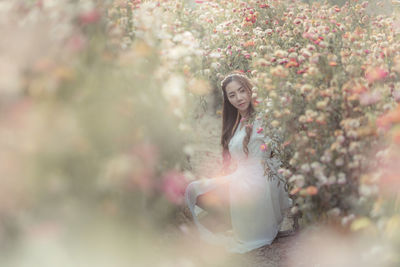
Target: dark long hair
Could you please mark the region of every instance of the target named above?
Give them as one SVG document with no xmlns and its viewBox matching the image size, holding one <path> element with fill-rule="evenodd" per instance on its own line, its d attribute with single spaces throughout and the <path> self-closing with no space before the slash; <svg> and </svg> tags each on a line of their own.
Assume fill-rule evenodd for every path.
<svg viewBox="0 0 400 267">
<path fill-rule="evenodd" d="M 252 85 L 249 79 L 245 75 L 235 72 L 233 72 L 225 77 L 221 83 L 223 94 L 222 126 L 221 143 L 222 147 L 223 165 L 224 169 L 226 170 L 230 163 L 231 157 L 229 150 L 229 143 L 234 133 L 238 126 L 241 116 L 238 110 L 229 102 L 226 91 L 226 87 L 231 81 L 236 81 L 242 85 L 248 92 L 251 98 L 252 90 Z M 248 145 L 252 131 L 252 127 L 246 127 L 246 135 L 243 141 L 243 150 L 247 156 L 248 154 Z M 253 115 L 254 109 L 252 101 L 251 100 L 249 105 L 248 110 L 249 117 Z"/>
</svg>

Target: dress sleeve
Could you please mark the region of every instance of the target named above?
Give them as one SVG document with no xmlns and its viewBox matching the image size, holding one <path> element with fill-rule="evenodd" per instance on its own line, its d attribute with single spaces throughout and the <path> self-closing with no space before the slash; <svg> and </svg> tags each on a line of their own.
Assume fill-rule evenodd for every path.
<svg viewBox="0 0 400 267">
<path fill-rule="evenodd" d="M 277 178 L 284 181 L 283 175 L 278 172 L 282 165 L 279 155 L 277 152 L 278 144 L 276 138 L 272 138 L 266 134 L 266 130 L 262 126 L 262 122 L 256 120 L 254 123 L 252 135 L 248 146 L 249 150 L 249 156 L 259 158 L 264 165 L 266 173 L 269 179 L 275 179 Z"/>
</svg>

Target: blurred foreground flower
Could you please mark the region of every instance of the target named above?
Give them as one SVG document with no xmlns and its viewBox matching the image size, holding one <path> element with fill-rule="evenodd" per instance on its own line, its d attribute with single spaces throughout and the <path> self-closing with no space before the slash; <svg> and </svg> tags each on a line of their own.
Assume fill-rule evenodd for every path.
<svg viewBox="0 0 400 267">
<path fill-rule="evenodd" d="M 182 173 L 175 170 L 169 170 L 163 175 L 162 180 L 162 190 L 167 199 L 173 203 L 179 205 L 183 204 L 183 199 L 186 187 L 188 182 L 184 175 Z"/>
<path fill-rule="evenodd" d="M 355 235 L 345 232 L 341 232 L 334 228 L 316 226 L 303 231 L 287 253 L 288 259 L 285 266 L 292 267 L 302 267 L 315 266 L 334 267 L 338 266 L 342 267 L 365 266 L 363 267 L 392 266 L 387 264 L 395 252 L 391 247 L 384 243 L 377 240 L 372 236 L 369 236 L 367 232 L 363 235 Z"/>
<path fill-rule="evenodd" d="M 373 83 L 377 81 L 381 80 L 388 76 L 389 72 L 386 70 L 380 67 L 373 67 L 371 68 L 366 70 L 365 77 L 369 83 Z"/>
</svg>

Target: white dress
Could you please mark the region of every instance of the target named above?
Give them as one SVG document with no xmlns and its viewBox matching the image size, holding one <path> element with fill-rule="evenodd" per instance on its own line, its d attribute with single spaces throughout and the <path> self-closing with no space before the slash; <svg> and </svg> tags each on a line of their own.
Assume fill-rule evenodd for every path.
<svg viewBox="0 0 400 267">
<path fill-rule="evenodd" d="M 270 157 L 271 151 L 269 147 L 263 152 L 259 146 L 270 141 L 270 137 L 264 137 L 264 133 L 257 133 L 257 129 L 259 125 L 259 121 L 255 121 L 253 125 L 253 129 L 248 146 L 249 154 L 247 158 L 244 152 L 242 143 L 245 136 L 245 126 L 240 129 L 241 123 L 240 123 L 229 143 L 229 150 L 231 155 L 232 161 L 237 163 L 237 169 L 232 173 L 225 176 L 213 178 L 197 180 L 189 183 L 185 191 L 185 200 L 193 216 L 194 222 L 198 229 L 201 237 L 205 240 L 213 244 L 224 246 L 227 251 L 237 253 L 244 253 L 249 251 L 271 243 L 275 238 L 279 230 L 282 223 L 285 211 L 291 206 L 292 202 L 284 188 L 284 184 L 281 181 L 278 186 L 279 179 L 275 175 L 274 179 L 270 180 L 264 175 L 264 167 L 262 160 L 267 160 L 271 169 L 278 170 L 281 164 L 280 160 L 276 157 Z M 230 212 L 232 227 L 231 234 L 213 232 L 209 229 L 199 222 L 198 214 L 203 211 L 200 207 L 196 205 L 196 200 L 198 196 L 218 188 L 220 186 L 228 186 L 230 206 Z"/>
</svg>

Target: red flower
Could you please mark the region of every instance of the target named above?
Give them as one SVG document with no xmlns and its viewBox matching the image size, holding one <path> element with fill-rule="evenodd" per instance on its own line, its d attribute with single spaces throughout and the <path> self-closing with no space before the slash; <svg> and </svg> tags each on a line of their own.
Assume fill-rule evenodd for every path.
<svg viewBox="0 0 400 267">
<path fill-rule="evenodd" d="M 308 68 L 303 68 L 305 69 L 299 70 L 295 73 L 299 74 L 302 74 L 306 72 L 307 72 Z"/>
<path fill-rule="evenodd" d="M 294 67 L 298 67 L 299 65 L 299 64 L 295 59 L 291 59 L 285 66 L 287 68 Z"/>
</svg>

